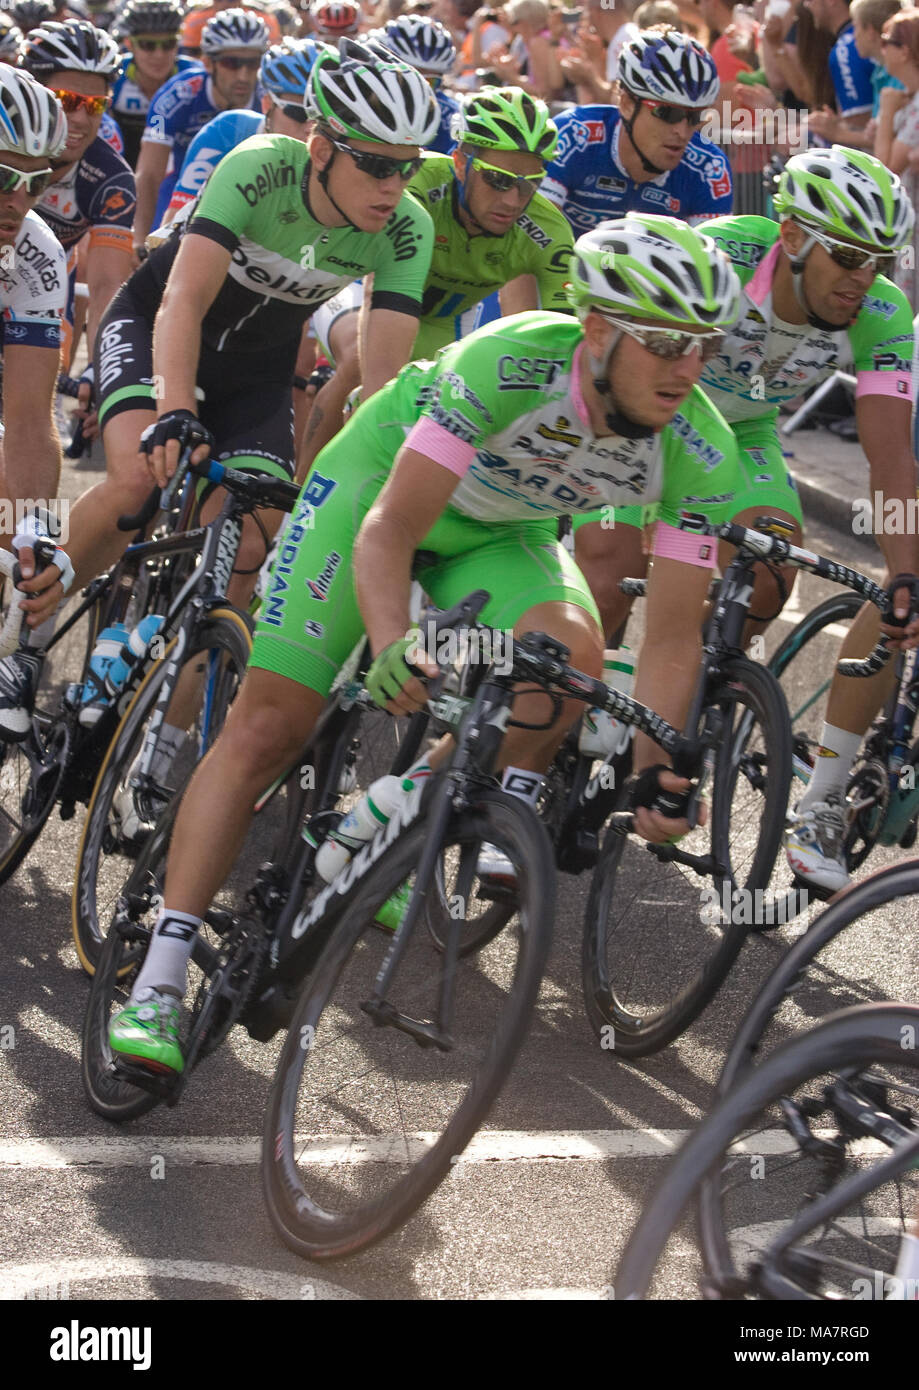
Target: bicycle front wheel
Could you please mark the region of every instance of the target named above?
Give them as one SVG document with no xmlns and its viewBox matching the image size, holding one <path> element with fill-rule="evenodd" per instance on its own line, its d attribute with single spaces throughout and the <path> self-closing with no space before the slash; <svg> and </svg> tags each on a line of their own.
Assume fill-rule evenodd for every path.
<svg viewBox="0 0 919 1390">
<path fill-rule="evenodd" d="M 284 1241 L 299 1254 L 316 1260 L 355 1253 L 405 1221 L 442 1179 L 485 1118 L 508 1073 L 525 1036 L 547 958 L 554 911 L 555 884 L 550 848 L 544 829 L 527 806 L 499 792 L 487 792 L 472 810 L 451 818 L 441 856 L 453 893 L 458 931 L 476 914 L 489 911 L 488 886 L 473 873 L 483 839 L 506 853 L 517 872 L 518 905 L 508 928 L 473 956 L 458 959 L 453 1006 L 444 1047 L 419 1045 L 408 1033 L 390 1025 L 376 1026 L 362 1007 L 374 995 L 376 978 L 393 939 L 372 926 L 375 912 L 398 888 L 415 885 L 415 871 L 430 829 L 424 821 L 411 827 L 371 870 L 324 953 L 300 1001 L 275 1075 L 266 1120 L 262 1163 L 263 1183 L 271 1219 Z M 445 958 L 418 920 L 392 984 L 388 1000 L 401 1016 L 421 1021 L 436 1019 Z"/>
</svg>

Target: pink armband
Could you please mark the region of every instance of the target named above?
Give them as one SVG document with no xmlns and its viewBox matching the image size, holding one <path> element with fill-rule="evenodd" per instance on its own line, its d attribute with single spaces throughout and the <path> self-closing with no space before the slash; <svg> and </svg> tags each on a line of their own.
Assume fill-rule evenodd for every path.
<svg viewBox="0 0 919 1390">
<path fill-rule="evenodd" d="M 718 545 L 717 538 L 710 536 L 702 536 L 680 529 L 659 520 L 655 530 L 652 551 L 654 555 L 705 568 L 712 568 L 716 566 Z"/>
<path fill-rule="evenodd" d="M 911 372 L 895 371 L 891 372 L 863 371 L 857 374 L 856 398 L 872 395 L 885 396 L 897 396 L 911 402 L 912 394 Z"/>
<path fill-rule="evenodd" d="M 459 477 L 464 477 L 476 452 L 474 446 L 458 438 L 428 417 L 421 417 L 412 428 L 405 441 L 405 446 L 425 455 Z"/>
</svg>

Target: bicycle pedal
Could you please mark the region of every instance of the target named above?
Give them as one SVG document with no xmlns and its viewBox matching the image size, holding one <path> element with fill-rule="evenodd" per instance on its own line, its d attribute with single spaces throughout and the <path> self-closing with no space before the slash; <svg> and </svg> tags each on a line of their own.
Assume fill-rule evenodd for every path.
<svg viewBox="0 0 919 1390">
<path fill-rule="evenodd" d="M 111 1066 L 116 1076 L 170 1104 L 175 1104 L 182 1089 L 183 1078 L 180 1074 L 158 1076 L 138 1064 L 117 1057 L 113 1059 Z"/>
<path fill-rule="evenodd" d="M 493 876 L 483 876 L 479 880 L 476 896 L 478 900 L 509 905 L 514 905 L 518 903 L 519 899 L 516 882 Z"/>
</svg>

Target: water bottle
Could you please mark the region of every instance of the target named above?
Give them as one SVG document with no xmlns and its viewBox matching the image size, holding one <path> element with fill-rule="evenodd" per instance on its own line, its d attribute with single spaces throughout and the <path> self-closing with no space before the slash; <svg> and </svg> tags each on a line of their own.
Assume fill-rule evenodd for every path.
<svg viewBox="0 0 919 1390">
<path fill-rule="evenodd" d="M 589 756 L 606 758 L 625 753 L 633 733 L 633 726 L 625 724 L 601 708 L 594 707 L 583 714 L 579 739 L 579 751 Z M 608 688 L 630 696 L 633 690 L 635 660 L 632 650 L 625 645 L 616 650 L 605 650 L 604 655 L 603 679 Z"/>
<path fill-rule="evenodd" d="M 101 716 L 107 702 L 100 698 L 104 689 L 107 672 L 118 657 L 124 644 L 129 639 L 129 629 L 121 622 L 105 629 L 100 633 L 90 658 L 90 671 L 94 679 L 87 680 L 83 688 L 79 718 L 80 725 L 92 727 Z"/>
<path fill-rule="evenodd" d="M 137 661 L 143 658 L 152 639 L 158 632 L 164 621 L 164 616 L 149 614 L 133 629 L 121 649 L 116 659 L 109 667 L 105 675 L 105 689 L 110 698 L 116 697 L 124 687 Z"/>
<path fill-rule="evenodd" d="M 319 848 L 315 861 L 316 871 L 324 881 L 331 882 L 349 862 L 353 855 L 386 826 L 391 816 L 405 796 L 404 777 L 388 774 L 373 782 L 365 795 L 352 809 Z"/>
</svg>

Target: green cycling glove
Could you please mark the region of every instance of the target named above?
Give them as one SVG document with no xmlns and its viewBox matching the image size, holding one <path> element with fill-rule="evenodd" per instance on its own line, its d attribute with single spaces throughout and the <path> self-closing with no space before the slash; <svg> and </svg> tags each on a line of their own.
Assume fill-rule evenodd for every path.
<svg viewBox="0 0 919 1390">
<path fill-rule="evenodd" d="M 386 646 L 373 662 L 365 678 L 365 688 L 375 703 L 382 707 L 389 701 L 397 698 L 404 687 L 413 677 L 414 673 L 410 670 L 405 658 L 407 652 L 417 646 L 417 636 L 398 639 Z"/>
</svg>

